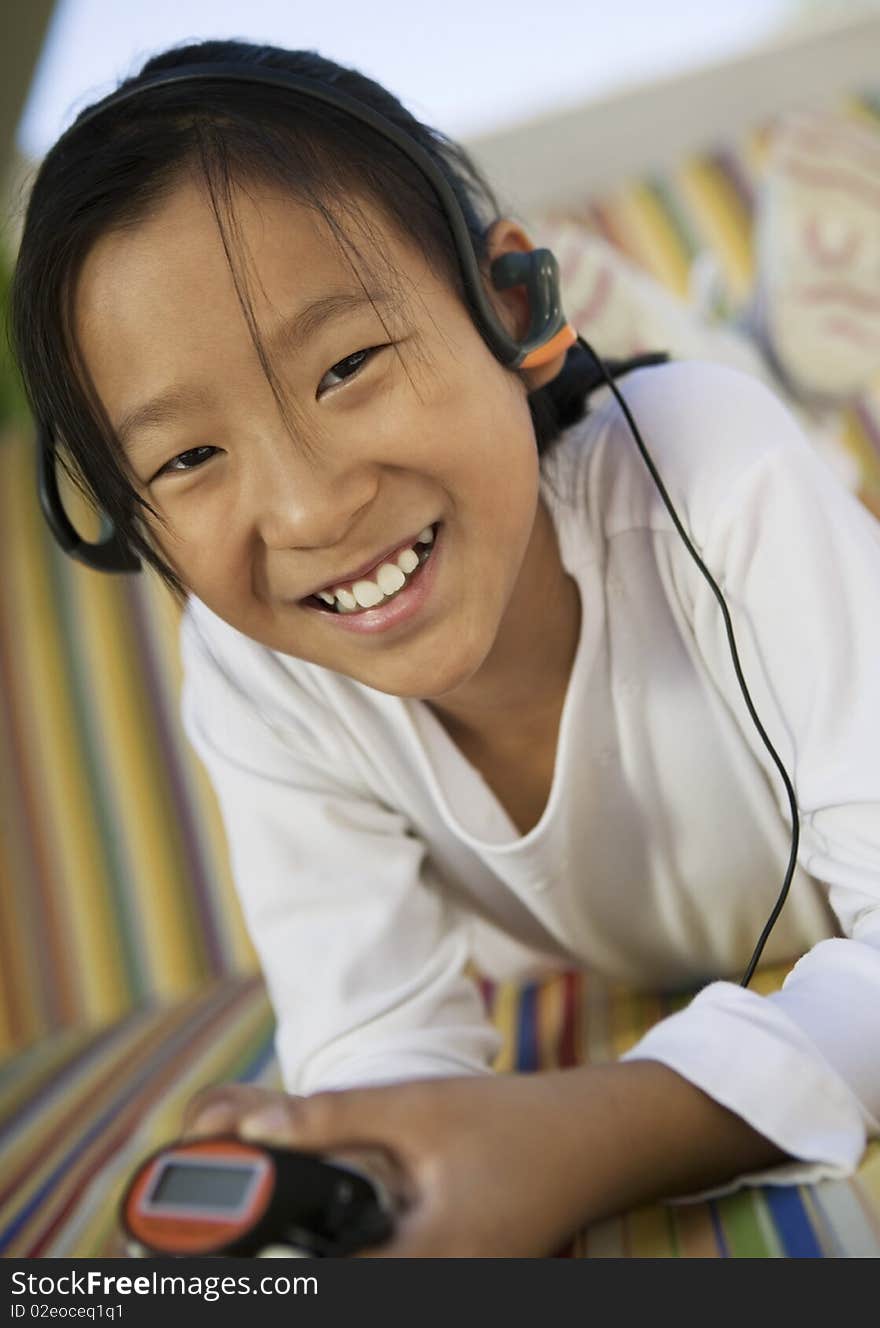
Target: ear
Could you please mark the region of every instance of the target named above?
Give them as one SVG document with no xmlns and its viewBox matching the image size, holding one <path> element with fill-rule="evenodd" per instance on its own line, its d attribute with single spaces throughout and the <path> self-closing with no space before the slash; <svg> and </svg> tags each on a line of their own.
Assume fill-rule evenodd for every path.
<svg viewBox="0 0 880 1328">
<path fill-rule="evenodd" d="M 489 275 L 490 264 L 498 257 L 510 251 L 528 252 L 537 247 L 520 224 L 509 218 L 500 218 L 491 225 L 486 234 L 488 252 L 486 260 L 484 277 L 489 297 L 507 331 L 515 338 L 520 339 L 526 335 L 530 321 L 528 294 L 524 286 L 511 287 L 501 291 L 496 289 Z M 553 380 L 561 371 L 566 359 L 567 347 L 551 360 L 534 368 L 517 370 L 529 393 Z"/>
</svg>

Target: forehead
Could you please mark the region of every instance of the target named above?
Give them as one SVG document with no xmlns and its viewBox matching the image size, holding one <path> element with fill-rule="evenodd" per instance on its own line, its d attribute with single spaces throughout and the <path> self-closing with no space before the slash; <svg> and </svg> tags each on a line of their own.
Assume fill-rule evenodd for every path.
<svg viewBox="0 0 880 1328">
<path fill-rule="evenodd" d="M 378 208 L 361 201 L 332 216 L 343 235 L 320 212 L 268 187 L 237 188 L 219 225 L 207 193 L 187 180 L 141 223 L 103 235 L 86 257 L 74 294 L 74 333 L 92 383 L 115 428 L 131 433 L 145 411 L 152 421 L 153 404 L 161 398 L 205 404 L 248 392 L 257 375 L 265 376 L 253 343 L 255 330 L 270 361 L 280 351 L 293 358 L 320 344 L 325 328 L 362 327 L 364 336 L 413 323 L 413 294 L 422 311 L 443 301 L 444 290 L 419 290 L 429 266 L 419 252 L 388 225 Z M 162 408 L 161 421 L 170 420 L 170 410 Z M 131 440 L 119 438 L 127 451 Z"/>
<path fill-rule="evenodd" d="M 336 219 L 343 235 L 317 211 L 272 188 L 253 185 L 234 188 L 229 211 L 218 220 L 206 192 L 189 179 L 173 191 L 150 217 L 130 227 L 106 233 L 93 246 L 82 265 L 73 299 L 76 331 L 87 341 L 112 326 L 115 335 L 133 334 L 140 323 L 162 328 L 164 335 L 216 317 L 221 309 L 241 311 L 235 284 L 245 289 L 259 324 L 265 326 L 304 298 L 321 296 L 327 287 L 362 289 L 361 283 L 392 286 L 401 272 L 419 261 L 413 247 L 392 229 L 376 207 L 363 199 Z"/>
</svg>

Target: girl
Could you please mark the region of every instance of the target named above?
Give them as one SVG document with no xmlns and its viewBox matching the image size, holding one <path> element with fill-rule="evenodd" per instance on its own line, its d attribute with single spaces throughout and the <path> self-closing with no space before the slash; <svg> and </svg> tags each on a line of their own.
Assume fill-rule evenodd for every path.
<svg viewBox="0 0 880 1328">
<path fill-rule="evenodd" d="M 764 998 L 737 982 L 777 894 L 791 843 L 789 804 L 739 687 L 719 606 L 669 515 L 614 396 L 598 381 L 582 346 L 551 342 L 544 362 L 512 369 L 498 359 L 474 320 L 447 220 L 428 181 L 396 145 L 343 112 L 277 86 L 179 81 L 120 104 L 48 154 L 31 195 L 14 284 L 14 344 L 36 418 L 50 422 L 74 469 L 128 546 L 156 569 L 182 605 L 183 727 L 210 774 L 223 812 L 234 873 L 274 1006 L 285 1095 L 237 1086 L 205 1092 L 191 1106 L 187 1125 L 337 1153 L 368 1148 L 405 1205 L 396 1238 L 368 1254 L 544 1256 L 580 1225 L 655 1198 L 851 1174 L 880 1118 L 880 613 L 880 528 L 815 454 L 790 415 L 764 387 L 737 371 L 695 362 L 636 369 L 620 385 L 675 506 L 732 607 L 742 665 L 758 713 L 796 787 L 802 834 L 788 901 L 765 949 L 769 961 L 801 957 L 781 991 Z M 471 962 L 492 978 L 520 978 L 579 965 L 645 988 L 703 987 L 687 1009 L 658 1023 L 619 1063 L 518 1076 L 489 1074 L 499 1043 L 474 986 Z M 490 305 L 511 337 L 524 340 L 535 312 L 531 287 L 495 281 L 498 259 L 533 250 L 459 146 L 420 123 L 377 84 L 314 54 L 212 40 L 155 56 L 126 88 L 156 72 L 208 61 L 298 73 L 358 98 L 427 151 L 459 201 Z"/>
</svg>

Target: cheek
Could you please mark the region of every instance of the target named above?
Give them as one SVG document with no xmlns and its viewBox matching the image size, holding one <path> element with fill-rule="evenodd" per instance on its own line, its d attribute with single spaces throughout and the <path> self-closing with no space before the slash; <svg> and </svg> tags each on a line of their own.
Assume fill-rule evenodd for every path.
<svg viewBox="0 0 880 1328">
<path fill-rule="evenodd" d="M 200 598 L 210 601 L 223 597 L 224 590 L 236 592 L 243 576 L 249 577 L 243 544 L 238 536 L 227 505 L 224 517 L 222 504 L 198 504 L 193 497 L 179 503 L 150 497 L 150 501 L 166 524 L 160 524 L 147 514 L 146 536 L 159 555 L 172 569 L 183 584 Z"/>
<path fill-rule="evenodd" d="M 530 480 L 537 472 L 537 449 L 531 416 L 524 387 L 519 379 L 494 365 L 496 370 L 484 376 L 476 374 L 465 384 L 439 401 L 432 413 L 432 435 L 442 454 L 448 456 L 474 484 L 488 487 L 493 494 L 514 496 L 525 478 Z"/>
<path fill-rule="evenodd" d="M 412 422 L 423 421 L 425 427 L 440 429 L 441 433 L 454 428 L 462 433 L 472 433 L 478 436 L 501 435 L 522 416 L 530 421 L 525 385 L 519 375 L 502 367 L 476 332 L 471 328 L 466 338 L 454 340 L 444 353 L 422 353 L 415 350 L 405 356 L 405 371 L 399 381 L 404 411 Z"/>
<path fill-rule="evenodd" d="M 510 396 L 495 409 L 483 415 L 475 432 L 467 462 L 474 473 L 474 482 L 479 485 L 483 498 L 498 509 L 498 519 L 515 523 L 521 519 L 523 508 L 532 509 L 537 498 L 539 474 L 539 459 L 532 420 L 524 394 L 516 397 Z"/>
</svg>

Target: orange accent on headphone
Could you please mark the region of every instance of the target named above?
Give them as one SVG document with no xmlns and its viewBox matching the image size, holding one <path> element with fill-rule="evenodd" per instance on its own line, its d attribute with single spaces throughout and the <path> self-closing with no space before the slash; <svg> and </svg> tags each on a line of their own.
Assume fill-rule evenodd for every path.
<svg viewBox="0 0 880 1328">
<path fill-rule="evenodd" d="M 518 367 L 527 369 L 537 367 L 546 363 L 562 351 L 567 349 L 577 341 L 577 331 L 569 324 L 567 324 L 547 342 L 526 355 Z"/>
</svg>

